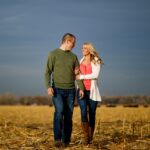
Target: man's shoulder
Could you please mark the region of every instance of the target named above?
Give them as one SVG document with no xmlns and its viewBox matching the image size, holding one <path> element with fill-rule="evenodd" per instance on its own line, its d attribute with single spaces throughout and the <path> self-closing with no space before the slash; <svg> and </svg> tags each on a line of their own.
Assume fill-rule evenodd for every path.
<svg viewBox="0 0 150 150">
<path fill-rule="evenodd" d="M 71 51 L 70 52 L 70 53 L 73 57 L 77 57 L 77 55 Z"/>
<path fill-rule="evenodd" d="M 48 53 L 56 53 L 60 50 L 57 48 L 53 50 Z"/>
<path fill-rule="evenodd" d="M 60 50 L 57 48 L 49 52 L 49 55 L 54 56 L 52 55 L 58 54 L 56 53 Z"/>
</svg>

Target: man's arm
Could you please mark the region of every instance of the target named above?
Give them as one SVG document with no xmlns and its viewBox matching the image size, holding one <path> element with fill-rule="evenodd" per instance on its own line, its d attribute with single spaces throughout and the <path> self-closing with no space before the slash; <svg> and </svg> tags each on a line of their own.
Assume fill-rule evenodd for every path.
<svg viewBox="0 0 150 150">
<path fill-rule="evenodd" d="M 53 58 L 51 54 L 52 53 L 49 53 L 48 58 L 46 63 L 45 74 L 45 85 L 47 89 L 48 95 L 53 96 L 54 92 L 53 93 L 53 88 L 51 86 L 51 76 L 53 69 Z"/>
<path fill-rule="evenodd" d="M 54 95 L 54 91 L 52 87 L 51 87 L 47 89 L 47 92 L 49 96 L 53 96 Z"/>
<path fill-rule="evenodd" d="M 76 75 L 80 72 L 79 69 L 79 62 L 77 56 L 76 58 L 75 68 L 74 72 L 75 70 L 75 75 Z M 82 80 L 76 80 L 77 84 L 80 89 L 80 90 L 84 91 L 84 85 Z"/>
</svg>

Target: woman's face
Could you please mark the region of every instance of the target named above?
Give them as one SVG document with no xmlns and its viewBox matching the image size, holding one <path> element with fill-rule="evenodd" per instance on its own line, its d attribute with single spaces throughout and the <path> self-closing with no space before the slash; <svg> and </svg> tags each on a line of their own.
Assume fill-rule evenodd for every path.
<svg viewBox="0 0 150 150">
<path fill-rule="evenodd" d="M 84 56 L 90 55 L 90 53 L 88 49 L 88 46 L 87 45 L 83 45 L 82 48 L 83 57 Z"/>
</svg>

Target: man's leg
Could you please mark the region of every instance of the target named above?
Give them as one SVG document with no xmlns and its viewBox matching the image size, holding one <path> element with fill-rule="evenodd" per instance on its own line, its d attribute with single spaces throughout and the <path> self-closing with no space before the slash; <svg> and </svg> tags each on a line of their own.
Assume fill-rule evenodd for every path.
<svg viewBox="0 0 150 150">
<path fill-rule="evenodd" d="M 52 100 L 53 100 L 54 108 L 55 106 L 54 119 L 54 123 L 53 121 L 54 127 L 53 127 L 54 129 L 54 139 L 57 147 L 58 146 L 59 146 L 61 142 L 62 137 L 62 133 L 63 119 L 63 113 L 64 107 L 62 95 L 61 90 L 56 88 L 55 91 L 55 93 Z"/>
<path fill-rule="evenodd" d="M 72 126 L 72 120 L 73 112 L 75 97 L 75 89 L 67 89 L 66 92 L 64 103 L 64 121 L 63 136 L 63 143 L 67 145 L 68 144 L 69 144 L 71 140 Z"/>
</svg>

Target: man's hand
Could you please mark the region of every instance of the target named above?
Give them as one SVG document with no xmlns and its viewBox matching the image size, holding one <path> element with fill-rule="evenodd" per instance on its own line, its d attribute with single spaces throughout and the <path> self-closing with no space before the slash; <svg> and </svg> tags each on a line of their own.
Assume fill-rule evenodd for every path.
<svg viewBox="0 0 150 150">
<path fill-rule="evenodd" d="M 85 91 L 81 90 L 79 92 L 80 99 L 82 99 L 84 96 L 84 92 Z"/>
<path fill-rule="evenodd" d="M 54 91 L 53 88 L 48 88 L 47 91 L 49 96 L 53 96 L 54 95 Z"/>
</svg>

